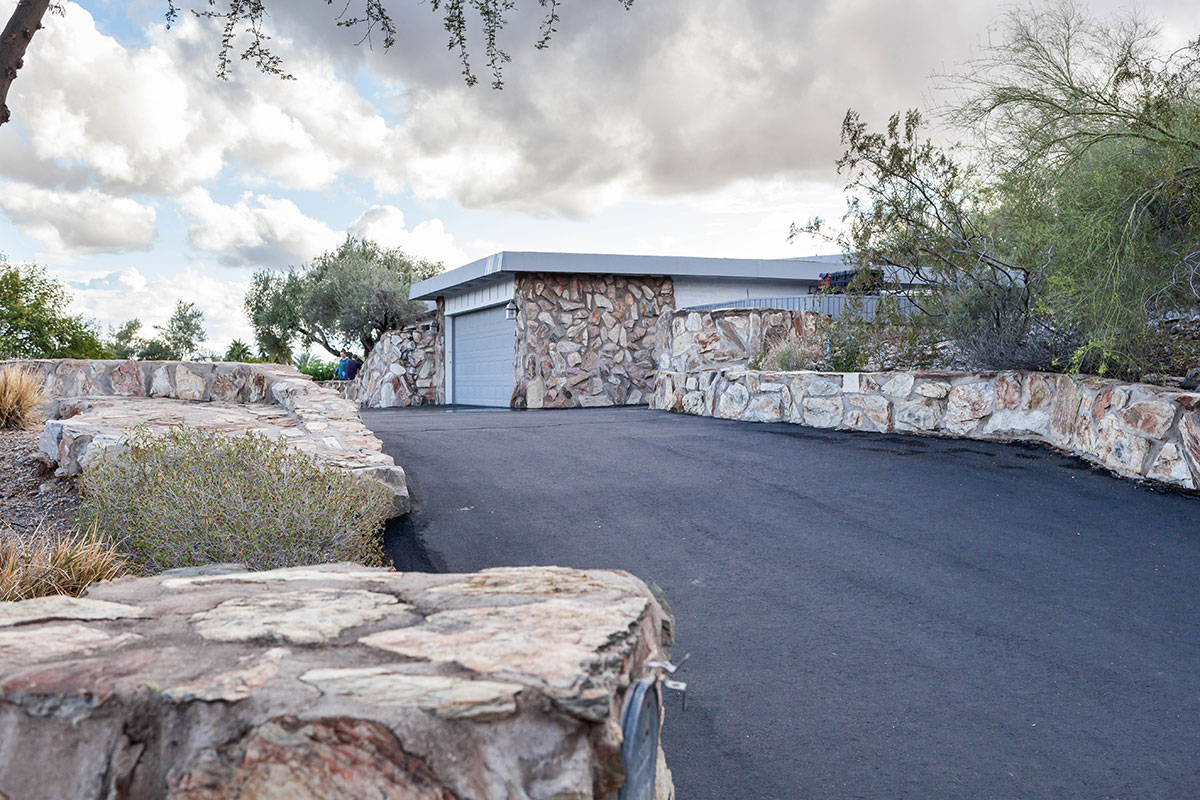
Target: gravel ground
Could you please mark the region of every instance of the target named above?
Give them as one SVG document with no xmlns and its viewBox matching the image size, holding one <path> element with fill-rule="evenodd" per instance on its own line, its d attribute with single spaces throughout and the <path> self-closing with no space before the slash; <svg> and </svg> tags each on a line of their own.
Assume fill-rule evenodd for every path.
<svg viewBox="0 0 1200 800">
<path fill-rule="evenodd" d="M 0 535 L 14 534 L 27 539 L 40 529 L 41 536 L 63 536 L 71 533 L 70 517 L 78 502 L 78 497 L 73 480 L 56 478 L 38 457 L 37 446 L 40 431 L 0 431 Z"/>
</svg>

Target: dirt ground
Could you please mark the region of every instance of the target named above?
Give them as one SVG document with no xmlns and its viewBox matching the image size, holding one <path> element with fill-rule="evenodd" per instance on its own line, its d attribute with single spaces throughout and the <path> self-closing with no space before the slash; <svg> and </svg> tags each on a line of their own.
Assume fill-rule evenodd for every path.
<svg viewBox="0 0 1200 800">
<path fill-rule="evenodd" d="M 54 478 L 52 469 L 46 467 L 38 458 L 37 447 L 40 430 L 24 431 L 2 430 L 0 434 L 0 536 L 13 535 L 26 539 L 37 533 L 41 536 L 63 536 L 73 532 L 69 518 L 79 502 L 73 479 Z"/>
</svg>

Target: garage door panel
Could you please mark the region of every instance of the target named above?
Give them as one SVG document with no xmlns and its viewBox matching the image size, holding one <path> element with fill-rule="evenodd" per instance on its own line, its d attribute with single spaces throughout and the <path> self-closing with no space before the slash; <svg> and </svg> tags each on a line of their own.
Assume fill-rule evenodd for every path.
<svg viewBox="0 0 1200 800">
<path fill-rule="evenodd" d="M 514 332 L 515 321 L 506 319 L 503 305 L 453 317 L 453 370 L 454 390 L 453 401 L 458 404 L 508 407 L 510 402 L 513 385 L 513 363 L 515 352 Z"/>
</svg>

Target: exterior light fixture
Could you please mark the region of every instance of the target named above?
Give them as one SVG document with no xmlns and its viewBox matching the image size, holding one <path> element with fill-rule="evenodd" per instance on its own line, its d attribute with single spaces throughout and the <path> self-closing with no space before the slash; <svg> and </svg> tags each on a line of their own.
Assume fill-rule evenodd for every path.
<svg viewBox="0 0 1200 800">
<path fill-rule="evenodd" d="M 505 318 L 508 320 L 516 320 L 518 310 L 514 301 L 510 300 L 504 308 L 505 314 Z"/>
</svg>

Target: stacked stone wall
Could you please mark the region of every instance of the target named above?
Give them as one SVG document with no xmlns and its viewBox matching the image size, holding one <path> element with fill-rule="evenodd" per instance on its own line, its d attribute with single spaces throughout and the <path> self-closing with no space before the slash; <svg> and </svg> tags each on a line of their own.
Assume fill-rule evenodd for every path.
<svg viewBox="0 0 1200 800">
<path fill-rule="evenodd" d="M 82 598 L 55 596 L 0 604 L 0 798 L 166 798 L 170 800 L 229 800 L 247 798 L 547 800 L 569 798 L 616 799 L 624 778 L 622 708 L 635 683 L 663 676 L 653 664 L 669 657 L 671 619 L 644 583 L 624 572 L 531 567 L 495 569 L 472 575 L 405 573 L 341 564 L 250 573 L 225 564 L 97 584 Z M 644 797 L 672 800 L 671 777 L 653 728 L 635 756 L 657 757 L 656 784 Z"/>
<path fill-rule="evenodd" d="M 340 390 L 343 396 L 365 408 L 383 408 L 444 404 L 444 329 L 439 315 L 439 323 L 428 323 L 385 333 L 368 356 L 354 380 L 342 383 Z"/>
<path fill-rule="evenodd" d="M 1187 490 L 1200 488 L 1200 394 L 1091 377 L 1032 372 L 971 373 L 927 371 L 863 373 L 769 372 L 727 368 L 661 372 L 651 406 L 657 408 L 703 416 L 758 422 L 787 422 L 821 428 L 995 440 L 1040 442 L 1081 457 L 1125 477 L 1156 482 Z"/>
<path fill-rule="evenodd" d="M 823 345 L 822 325 L 830 320 L 829 316 L 812 312 L 768 309 L 729 309 L 713 311 L 684 310 L 662 316 L 659 321 L 657 364 L 659 370 L 665 372 L 681 372 L 721 366 L 743 365 L 764 351 L 770 343 L 777 341 L 792 333 L 819 349 Z"/>
<path fill-rule="evenodd" d="M 656 382 L 659 315 L 674 309 L 673 281 L 669 278 L 532 273 L 516 275 L 514 300 L 518 310 L 516 329 L 514 408 L 553 408 L 634 405 L 647 402 Z"/>
<path fill-rule="evenodd" d="M 287 365 L 225 362 L 176 362 L 60 359 L 0 361 L 0 368 L 16 366 L 41 374 L 47 401 L 40 410 L 47 420 L 38 449 L 56 464 L 60 475 L 79 475 L 99 450 L 122 446 L 131 428 L 140 426 L 155 431 L 182 424 L 237 435 L 253 432 L 287 440 L 290 446 L 332 466 L 361 474 L 386 486 L 392 495 L 396 515 L 408 512 L 409 500 L 404 472 L 382 449 L 382 444 L 365 425 L 355 405 Z"/>
</svg>

